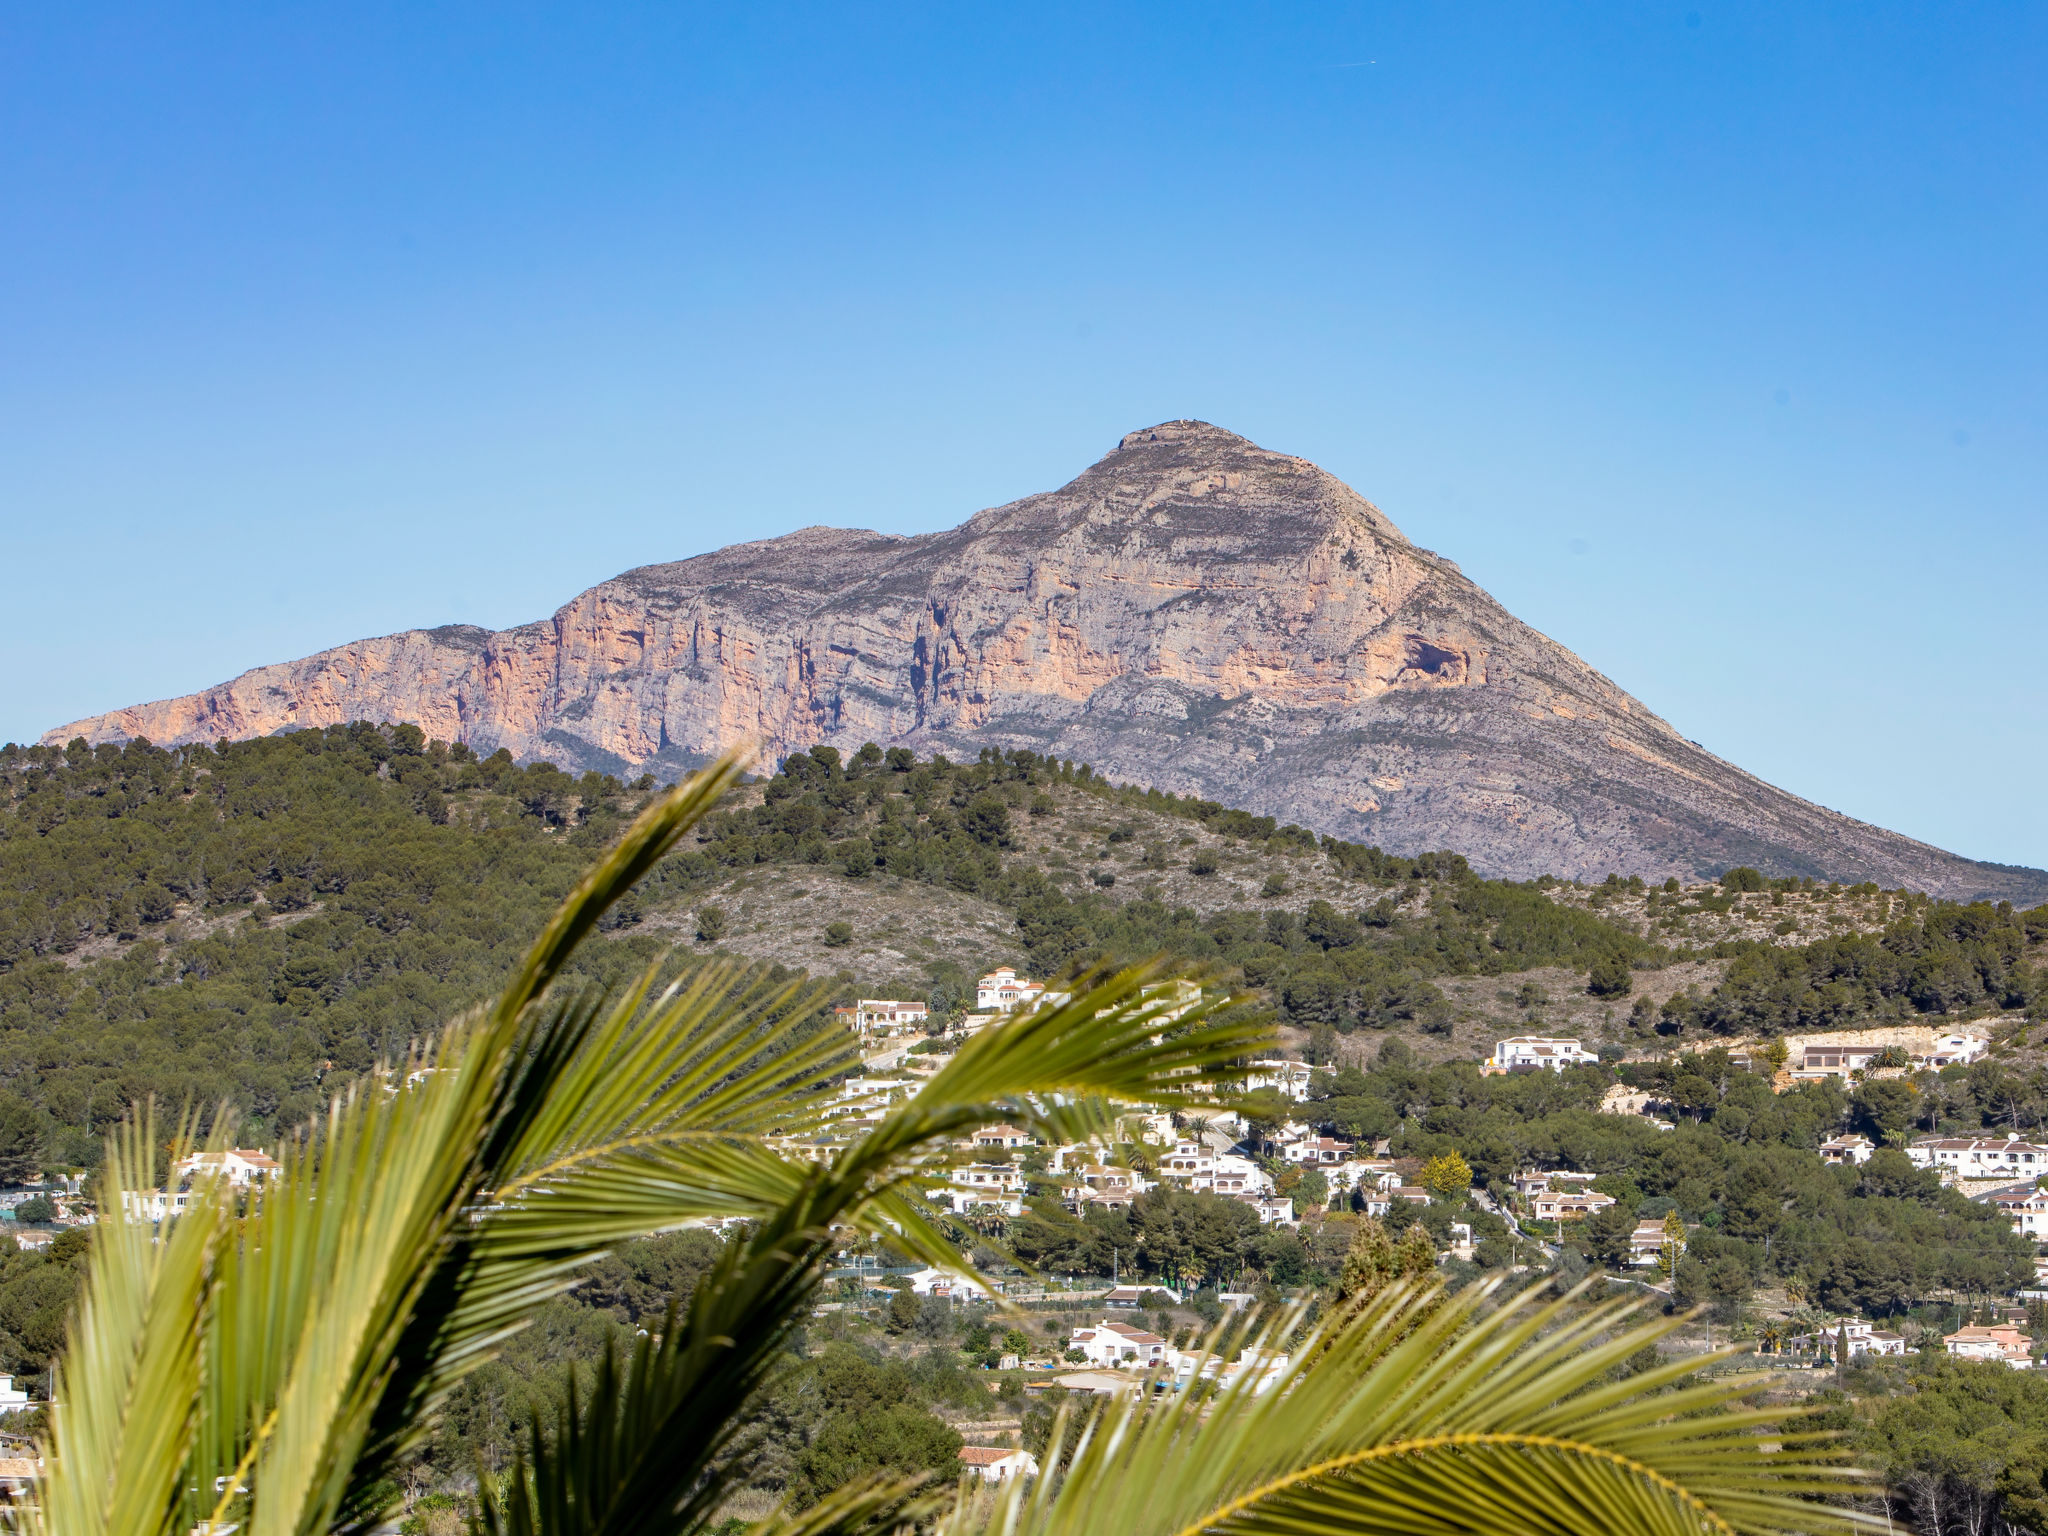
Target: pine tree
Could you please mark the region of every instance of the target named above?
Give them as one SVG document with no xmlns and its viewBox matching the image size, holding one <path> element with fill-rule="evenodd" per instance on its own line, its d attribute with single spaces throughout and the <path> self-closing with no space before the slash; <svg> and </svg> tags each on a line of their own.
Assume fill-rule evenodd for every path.
<svg viewBox="0 0 2048 1536">
<path fill-rule="evenodd" d="M 1437 1256 L 1435 1245 L 1427 1230 L 1419 1222 L 1409 1227 L 1399 1247 L 1398 1258 L 1401 1275 L 1405 1278 L 1425 1276 L 1433 1272 L 1436 1266 Z"/>
<path fill-rule="evenodd" d="M 1358 1303 L 1368 1300 L 1391 1282 L 1399 1269 L 1395 1246 L 1384 1225 L 1377 1217 L 1367 1216 L 1359 1222 L 1341 1269 L 1338 1290 L 1338 1301 Z"/>
</svg>

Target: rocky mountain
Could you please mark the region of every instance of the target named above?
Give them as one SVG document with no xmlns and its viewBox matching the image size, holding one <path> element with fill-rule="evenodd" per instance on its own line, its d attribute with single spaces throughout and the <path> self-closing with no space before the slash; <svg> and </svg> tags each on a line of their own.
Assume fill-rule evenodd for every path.
<svg viewBox="0 0 2048 1536">
<path fill-rule="evenodd" d="M 44 738 L 185 743 L 366 719 L 415 721 L 434 736 L 574 767 L 676 769 L 743 735 L 775 755 L 823 741 L 850 748 L 867 741 L 960 753 L 1017 745 L 1092 763 L 1109 776 L 1224 801 L 1399 852 L 1455 848 L 1488 874 L 1694 878 L 1731 865 L 2030 903 L 2048 899 L 2048 872 L 1974 862 L 1794 798 L 1703 750 L 1568 650 L 1515 619 L 1448 560 L 1412 544 L 1371 503 L 1314 465 L 1195 420 L 1136 431 L 1065 487 L 981 512 L 951 531 L 908 538 L 820 527 L 629 572 L 580 594 L 548 620 L 496 633 L 465 626 L 409 631 L 254 670 L 203 692 L 71 723 Z"/>
</svg>

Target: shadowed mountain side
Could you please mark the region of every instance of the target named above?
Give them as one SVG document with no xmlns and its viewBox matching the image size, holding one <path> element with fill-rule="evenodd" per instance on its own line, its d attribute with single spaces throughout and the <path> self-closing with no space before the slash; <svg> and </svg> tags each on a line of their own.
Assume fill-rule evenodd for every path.
<svg viewBox="0 0 2048 1536">
<path fill-rule="evenodd" d="M 433 736 L 577 767 L 677 769 L 744 735 L 776 755 L 823 740 L 848 748 L 869 740 L 960 753 L 1015 745 L 1091 762 L 1110 776 L 1217 799 L 1402 853 L 1450 847 L 1494 875 L 1697 877 L 1732 865 L 2031 904 L 2048 898 L 2048 873 L 1967 860 L 1797 799 L 1706 753 L 1568 650 L 1517 620 L 1447 560 L 1411 544 L 1377 509 L 1316 466 L 1197 421 L 1138 431 L 1064 488 L 980 513 L 952 531 L 910 538 L 820 527 L 629 572 L 582 593 L 549 620 L 495 633 L 459 625 L 368 640 L 246 674 L 202 693 L 73 722 L 43 738 L 183 742 L 369 719 L 414 721 Z"/>
</svg>

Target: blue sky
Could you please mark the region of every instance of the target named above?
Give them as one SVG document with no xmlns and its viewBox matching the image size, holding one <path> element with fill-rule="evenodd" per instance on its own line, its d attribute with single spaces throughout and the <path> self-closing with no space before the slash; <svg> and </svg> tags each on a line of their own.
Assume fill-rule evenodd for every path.
<svg viewBox="0 0 2048 1536">
<path fill-rule="evenodd" d="M 526 622 L 617 571 L 815 522 L 920 532 L 1068 478 L 1137 425 L 1196 415 L 1317 461 L 1706 746 L 1801 795 L 1975 856 L 2047 866 L 2048 283 L 2048 8 L 1677 4 L 1617 6 L 702 6 L 14 7 L 0 22 L 0 527 L 0 739 L 24 739 L 81 714 L 198 688 L 252 666 L 414 624 Z"/>
</svg>

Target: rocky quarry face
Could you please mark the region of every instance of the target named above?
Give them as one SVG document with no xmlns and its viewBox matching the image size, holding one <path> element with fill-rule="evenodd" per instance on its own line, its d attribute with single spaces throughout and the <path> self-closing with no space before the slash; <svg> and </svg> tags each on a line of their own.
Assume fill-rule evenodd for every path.
<svg viewBox="0 0 2048 1536">
<path fill-rule="evenodd" d="M 43 738 L 192 743 L 366 719 L 416 722 L 431 736 L 575 768 L 677 770 L 744 736 L 775 757 L 822 741 L 850 750 L 867 741 L 972 756 L 982 747 L 1021 747 L 1089 763 L 1113 778 L 1207 797 L 1399 852 L 1454 848 L 1491 875 L 1698 877 L 1735 865 L 1970 897 L 2048 898 L 2046 873 L 1970 861 L 1789 796 L 1702 750 L 1566 649 L 1518 621 L 1445 559 L 1412 544 L 1375 507 L 1318 467 L 1198 421 L 1177 421 L 1134 433 L 1064 488 L 979 513 L 953 531 L 907 538 L 821 527 L 626 573 L 579 595 L 549 620 L 495 633 L 458 625 L 367 640 L 250 673 L 200 693 L 69 723 Z"/>
</svg>

